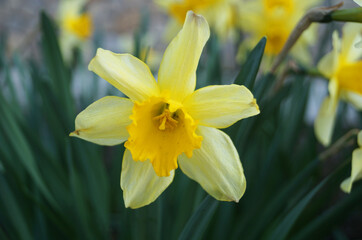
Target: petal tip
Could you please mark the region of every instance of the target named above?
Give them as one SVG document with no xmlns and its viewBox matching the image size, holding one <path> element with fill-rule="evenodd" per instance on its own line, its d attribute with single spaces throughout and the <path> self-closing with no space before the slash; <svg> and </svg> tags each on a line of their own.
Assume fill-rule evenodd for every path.
<svg viewBox="0 0 362 240">
<path fill-rule="evenodd" d="M 95 62 L 96 62 L 99 56 L 106 52 L 107 52 L 107 50 L 100 48 L 98 48 L 96 52 L 96 56 L 94 57 L 93 58 L 90 62 L 88 66 L 88 70 L 91 71 L 95 70 L 94 69 Z"/>
<path fill-rule="evenodd" d="M 352 179 L 348 178 L 344 180 L 340 185 L 341 190 L 346 193 L 349 194 L 351 191 L 352 185 L 351 180 Z"/>
<path fill-rule="evenodd" d="M 74 137 L 81 135 L 79 134 L 80 130 L 76 130 L 74 131 L 70 133 L 69 132 L 69 136 Z"/>
<path fill-rule="evenodd" d="M 250 103 L 250 106 L 256 108 L 257 112 L 258 115 L 260 113 L 260 109 L 257 103 L 257 101 L 254 97 L 253 99 Z"/>
<path fill-rule="evenodd" d="M 189 10 L 186 15 L 186 19 L 185 20 L 184 25 L 192 23 L 194 20 L 196 24 L 196 25 L 204 30 L 204 34 L 205 34 L 207 39 L 209 38 L 210 34 L 210 30 L 209 25 L 206 19 L 201 15 L 195 13 L 191 10 Z"/>
</svg>

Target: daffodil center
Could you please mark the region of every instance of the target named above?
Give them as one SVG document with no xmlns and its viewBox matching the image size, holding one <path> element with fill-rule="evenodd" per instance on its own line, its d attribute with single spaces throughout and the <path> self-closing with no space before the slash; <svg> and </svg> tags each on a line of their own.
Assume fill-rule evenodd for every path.
<svg viewBox="0 0 362 240">
<path fill-rule="evenodd" d="M 359 62 L 341 64 L 341 65 L 337 72 L 337 78 L 339 86 L 341 89 L 354 92 L 360 94 L 362 94 L 362 76 L 361 72 L 362 66 L 362 61 L 357 61 Z"/>
<path fill-rule="evenodd" d="M 191 116 L 185 111 L 180 103 L 174 103 L 163 98 L 159 97 L 153 97 L 141 103 L 135 102 L 131 116 L 132 124 L 127 127 L 129 135 L 129 140 L 125 143 L 125 147 L 130 150 L 132 156 L 135 161 L 145 161 L 149 159 L 152 164 L 155 171 L 158 176 L 168 176 L 172 170 L 177 169 L 177 158 L 180 154 L 184 153 L 191 158 L 194 148 L 201 148 L 202 136 L 197 136 L 195 132 L 197 125 Z"/>
<path fill-rule="evenodd" d="M 176 126 L 177 128 L 178 120 L 178 116 L 176 112 L 172 113 L 170 111 L 168 108 L 168 104 L 166 104 L 161 114 L 153 118 L 153 120 L 155 120 L 157 125 L 159 125 L 159 130 L 173 130 Z"/>
<path fill-rule="evenodd" d="M 84 39 L 90 37 L 92 33 L 92 23 L 91 16 L 88 14 L 84 13 L 78 16 L 67 16 L 64 23 L 66 29 L 79 37 Z"/>
</svg>

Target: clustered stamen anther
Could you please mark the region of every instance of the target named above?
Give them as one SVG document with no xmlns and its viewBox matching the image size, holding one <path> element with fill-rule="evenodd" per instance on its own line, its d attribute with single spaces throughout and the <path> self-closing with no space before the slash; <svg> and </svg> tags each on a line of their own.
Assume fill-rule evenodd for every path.
<svg viewBox="0 0 362 240">
<path fill-rule="evenodd" d="M 172 130 L 173 129 L 177 126 L 178 122 L 178 121 L 173 118 L 175 114 L 172 114 L 169 109 L 168 110 L 167 108 L 163 110 L 162 114 L 159 115 L 153 118 L 154 120 L 158 120 L 160 125 L 159 126 L 159 130 L 164 130 L 168 129 Z"/>
</svg>

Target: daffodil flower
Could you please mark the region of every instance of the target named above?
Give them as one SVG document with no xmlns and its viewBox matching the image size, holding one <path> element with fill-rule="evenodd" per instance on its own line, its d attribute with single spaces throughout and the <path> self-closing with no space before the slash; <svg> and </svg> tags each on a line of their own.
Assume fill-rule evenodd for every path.
<svg viewBox="0 0 362 240">
<path fill-rule="evenodd" d="M 329 83 L 328 87 L 329 91 L 329 95 L 324 99 L 315 122 L 315 133 L 317 138 L 323 145 L 328 146 L 331 141 L 335 120 L 338 103 L 340 99 L 351 103 L 358 110 L 362 110 L 362 60 L 360 60 L 362 53 L 362 48 L 355 48 L 355 44 L 362 39 L 361 31 L 362 27 L 360 24 L 352 23 L 346 23 L 343 29 L 343 39 L 341 42 L 337 32 L 333 32 L 333 50 L 322 58 L 318 65 L 318 69 L 325 77 L 329 79 Z"/>
<path fill-rule="evenodd" d="M 103 78 L 130 98 L 124 98 L 113 96 L 105 97 L 93 103 L 78 115 L 75 121 L 76 130 L 69 135 L 103 145 L 115 145 L 125 142 L 125 151 L 122 164 L 121 183 L 126 207 L 138 208 L 151 203 L 162 193 L 173 180 L 175 169 L 179 166 L 185 174 L 199 183 L 207 192 L 218 200 L 229 201 L 239 201 L 245 191 L 246 183 L 238 153 L 228 135 L 216 128 L 226 128 L 239 120 L 259 113 L 258 106 L 252 94 L 246 87 L 238 85 L 210 86 L 195 90 L 197 65 L 204 46 L 210 35 L 208 22 L 201 16 L 189 11 L 182 29 L 165 51 L 158 74 L 158 81 L 155 80 L 146 64 L 129 54 L 116 54 L 99 48 L 96 57 L 89 63 L 89 69 Z"/>
<path fill-rule="evenodd" d="M 237 0 L 170 0 L 156 0 L 157 4 L 167 10 L 168 14 L 175 19 L 169 23 L 169 29 L 172 34 L 173 29 L 179 30 L 182 25 L 185 19 L 187 11 L 191 10 L 195 12 L 204 16 L 207 20 L 211 27 L 216 33 L 220 39 L 224 40 L 230 37 L 235 36 L 235 30 L 237 26 Z"/>
<path fill-rule="evenodd" d="M 343 191 L 347 193 L 350 193 L 352 188 L 353 183 L 358 180 L 362 179 L 362 131 L 360 131 L 358 135 L 358 142 L 359 148 L 353 151 L 352 156 L 352 165 L 351 176 L 343 181 L 340 186 Z"/>
<path fill-rule="evenodd" d="M 83 46 L 85 41 L 92 35 L 93 27 L 92 20 L 90 14 L 83 11 L 83 9 L 86 3 L 86 0 L 61 0 L 60 3 L 58 13 L 58 19 L 61 31 L 60 36 L 60 46 L 64 57 L 68 62 L 71 58 L 73 47 L 79 47 Z"/>
<path fill-rule="evenodd" d="M 267 36 L 268 40 L 265 49 L 265 56 L 269 58 L 268 62 L 281 51 L 289 36 L 298 22 L 308 10 L 320 0 L 259 0 L 245 1 L 245 0 L 239 5 L 240 9 L 239 21 L 243 30 L 244 30 L 251 35 L 241 44 L 239 51 L 239 55 L 244 56 L 246 51 L 256 44 L 263 36 Z M 313 27 L 305 31 L 292 50 L 291 54 L 300 61 L 307 62 L 310 60 L 309 52 L 306 49 L 309 44 L 314 41 L 315 32 L 315 28 Z M 240 60 L 241 56 L 237 56 Z"/>
</svg>

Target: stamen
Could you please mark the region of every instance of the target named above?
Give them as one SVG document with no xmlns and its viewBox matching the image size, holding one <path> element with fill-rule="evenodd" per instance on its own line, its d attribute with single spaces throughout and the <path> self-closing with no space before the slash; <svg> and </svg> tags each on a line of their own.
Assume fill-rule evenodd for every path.
<svg viewBox="0 0 362 240">
<path fill-rule="evenodd" d="M 171 115 L 171 112 L 168 110 L 170 109 L 164 109 L 163 113 L 158 116 L 157 116 L 152 119 L 157 120 L 159 120 L 159 130 L 173 129 L 177 126 L 178 122 L 178 121 L 174 119 Z"/>
</svg>

